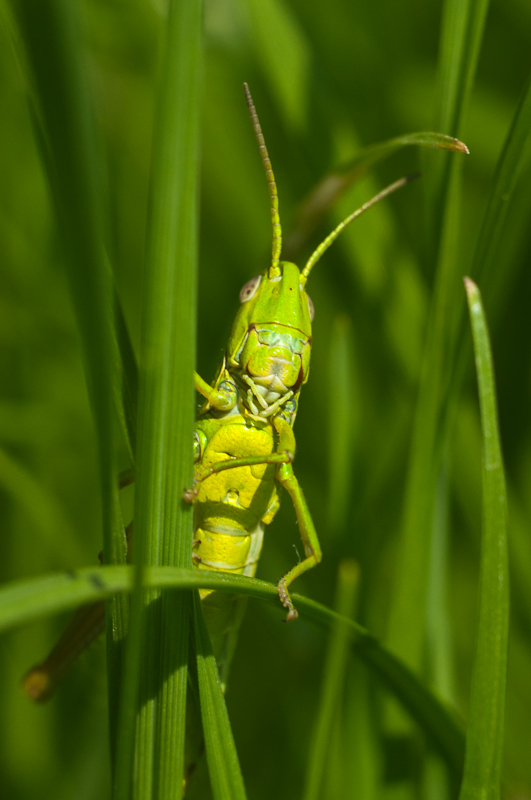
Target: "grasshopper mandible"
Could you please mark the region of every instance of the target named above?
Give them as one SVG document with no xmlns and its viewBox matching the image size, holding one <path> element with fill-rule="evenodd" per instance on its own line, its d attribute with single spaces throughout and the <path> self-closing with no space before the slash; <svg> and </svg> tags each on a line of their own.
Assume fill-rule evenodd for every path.
<svg viewBox="0 0 531 800">
<path fill-rule="evenodd" d="M 342 221 L 316 249 L 300 272 L 296 264 L 281 260 L 282 238 L 275 178 L 254 104 L 248 86 L 244 84 L 246 99 L 268 181 L 273 232 L 271 265 L 265 272 L 249 280 L 240 291 L 240 308 L 236 315 L 221 368 L 211 386 L 195 372 L 195 389 L 206 399 L 195 427 L 194 442 L 195 471 L 193 487 L 186 491 L 183 498 L 194 505 L 194 538 L 191 558 L 196 568 L 254 576 L 260 554 L 265 526 L 271 522 L 279 507 L 277 484 L 286 489 L 294 505 L 305 555 L 278 583 L 279 598 L 287 611 L 286 622 L 298 618 L 288 590 L 294 579 L 320 562 L 322 554 L 310 511 L 292 467 L 296 446 L 293 430 L 301 388 L 308 381 L 314 306 L 305 288 L 311 269 L 347 225 L 376 203 L 406 184 L 410 177 L 396 181 Z M 25 691 L 36 701 L 47 699 L 72 662 L 103 630 L 104 603 L 78 611 L 62 639 L 47 659 L 24 676 Z M 240 597 L 202 589 L 203 608 L 223 684 L 225 680 L 246 602 Z"/>
</svg>

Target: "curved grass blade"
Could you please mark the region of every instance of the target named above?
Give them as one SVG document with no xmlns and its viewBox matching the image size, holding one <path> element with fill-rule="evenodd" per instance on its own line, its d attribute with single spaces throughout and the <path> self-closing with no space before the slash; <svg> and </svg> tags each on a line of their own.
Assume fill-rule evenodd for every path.
<svg viewBox="0 0 531 800">
<path fill-rule="evenodd" d="M 196 592 L 194 599 L 195 638 L 197 653 L 197 664 L 202 723 L 211 785 L 215 800 L 245 800 L 246 794 L 219 675 L 218 669 L 207 630 L 199 597 Z"/>
<path fill-rule="evenodd" d="M 302 614 L 326 629 L 338 621 L 353 631 L 355 652 L 372 670 L 392 694 L 396 696 L 431 739 L 453 772 L 460 776 L 464 757 L 464 738 L 461 727 L 452 714 L 408 667 L 388 650 L 368 631 L 357 623 L 343 617 L 322 605 L 294 593 L 293 598 Z M 134 585 L 133 568 L 126 566 L 106 566 L 99 568 L 91 568 L 13 583 L 0 589 L 0 631 L 21 623 L 107 597 L 119 592 L 132 592 Z M 203 588 L 245 595 L 269 601 L 278 607 L 278 594 L 277 587 L 264 581 L 221 573 L 166 567 L 145 567 L 142 584 L 146 588 L 169 588 L 187 590 Z"/>
<path fill-rule="evenodd" d="M 309 755 L 309 759 L 304 800 L 319 800 L 326 777 L 328 760 L 330 756 L 331 743 L 333 739 L 334 725 L 340 715 L 340 697 L 344 690 L 345 674 L 349 651 L 349 646 L 353 631 L 338 621 L 332 627 L 324 672 L 319 709 Z M 336 599 L 336 611 L 342 618 L 353 618 L 355 611 L 359 573 L 359 568 L 356 562 L 350 560 L 340 563 Z"/>
<path fill-rule="evenodd" d="M 470 279 L 464 278 L 472 329 L 479 393 L 483 442 L 483 513 L 477 649 L 472 682 L 469 719 L 467 730 L 465 769 L 459 800 L 475 800 L 481 798 L 496 800 L 500 797 L 500 775 L 504 722 L 509 611 L 509 589 L 507 543 L 507 507 L 504 472 L 500 443 L 493 366 L 488 331 L 479 290 Z"/>
<path fill-rule="evenodd" d="M 284 255 L 295 260 L 300 252 L 323 219 L 344 192 L 373 166 L 407 146 L 415 146 L 469 153 L 466 145 L 457 139 L 440 133 L 424 132 L 414 132 L 363 148 L 354 159 L 332 171 L 321 180 L 303 203 L 297 217 L 294 230 L 288 235 L 284 244 Z"/>
</svg>

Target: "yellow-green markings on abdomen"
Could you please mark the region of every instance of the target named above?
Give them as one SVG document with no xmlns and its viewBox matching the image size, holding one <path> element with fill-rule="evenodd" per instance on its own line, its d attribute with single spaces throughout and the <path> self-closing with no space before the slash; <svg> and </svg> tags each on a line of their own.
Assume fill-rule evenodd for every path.
<svg viewBox="0 0 531 800">
<path fill-rule="evenodd" d="M 260 464 L 249 466 L 239 467 L 212 475 L 200 487 L 194 505 L 194 562 L 197 568 L 254 576 L 262 545 L 264 518 L 269 522 L 272 518 L 271 509 L 278 506 L 274 479 L 275 465 Z M 200 420 L 197 425 L 208 440 L 201 461 L 201 467 L 236 458 L 262 455 L 266 458 L 275 451 L 275 442 L 270 425 L 250 426 L 242 416 L 236 415 L 221 419 L 210 419 Z M 210 592 L 202 589 L 201 596 L 206 597 Z"/>
</svg>

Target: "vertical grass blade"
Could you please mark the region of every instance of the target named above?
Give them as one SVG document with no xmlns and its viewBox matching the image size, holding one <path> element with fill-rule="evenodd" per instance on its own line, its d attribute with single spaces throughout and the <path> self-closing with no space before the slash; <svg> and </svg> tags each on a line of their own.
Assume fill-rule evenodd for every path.
<svg viewBox="0 0 531 800">
<path fill-rule="evenodd" d="M 194 405 L 193 373 L 195 356 L 199 131 L 202 3 L 198 0 L 172 0 L 169 7 L 155 123 L 141 348 L 138 423 L 138 462 L 135 513 L 135 558 L 139 564 L 191 566 L 192 512 L 182 499 L 183 490 L 191 484 Z M 188 593 L 146 592 L 143 608 L 135 601 L 134 629 L 137 633 L 142 615 L 144 629 L 140 683 L 140 707 L 137 722 L 135 798 L 179 798 L 182 788 L 190 608 Z M 124 698 L 124 720 L 136 700 L 135 680 L 127 679 L 128 696 Z M 131 757 L 131 730 L 122 727 L 124 760 Z"/>
<path fill-rule="evenodd" d="M 464 776 L 459 800 L 497 800 L 500 796 L 500 771 L 504 724 L 509 606 L 509 589 L 506 520 L 507 509 L 504 470 L 500 444 L 493 366 L 488 331 L 479 290 L 471 280 L 466 277 L 465 284 L 472 329 L 479 393 L 483 442 L 483 514 L 477 648 L 472 683 L 467 738 Z"/>
<path fill-rule="evenodd" d="M 116 342 L 115 353 L 118 357 L 115 372 L 115 392 L 116 398 L 115 403 L 117 407 L 123 434 L 131 462 L 134 466 L 136 454 L 138 388 L 138 366 L 123 311 L 116 291 L 113 296 L 115 312 Z"/>
<path fill-rule="evenodd" d="M 324 673 L 320 704 L 310 751 L 304 800 L 319 800 L 326 780 L 327 764 L 331 755 L 331 744 L 337 720 L 340 715 L 340 698 L 344 689 L 346 665 L 348 661 L 352 632 L 338 620 L 331 633 Z M 346 560 L 340 564 L 335 605 L 337 613 L 351 619 L 355 612 L 359 574 L 359 566 L 352 560 Z"/>
<path fill-rule="evenodd" d="M 82 54 L 83 47 L 78 16 L 78 3 L 71 0 L 48 0 L 37 4 L 27 0 L 19 0 L 14 7 L 26 47 L 27 63 L 30 69 L 35 119 L 39 121 L 38 133 L 65 252 L 72 298 L 81 336 L 86 378 L 98 439 L 103 511 L 104 559 L 106 563 L 123 563 L 125 559 L 125 539 L 120 517 L 114 453 L 114 427 L 115 345 L 111 278 L 104 251 L 102 208 L 102 191 L 99 179 L 103 171 L 103 161 L 95 145 L 94 124 Z M 114 724 L 120 669 L 120 650 L 127 620 L 127 607 L 125 599 L 115 598 L 108 601 L 107 636 L 111 728 Z"/>
<path fill-rule="evenodd" d="M 498 247 L 512 196 L 521 172 L 531 129 L 531 76 L 529 76 L 513 118 L 498 161 L 486 209 L 478 238 L 470 271 L 476 281 L 480 279 L 486 288 L 484 292 L 488 297 L 506 281 L 506 275 L 499 272 L 495 275 L 493 269 L 499 253 Z M 454 367 L 452 391 L 457 392 L 465 373 L 468 349 L 464 346 L 466 331 L 464 315 L 460 322 L 460 329 L 458 338 L 459 354 Z"/>
<path fill-rule="evenodd" d="M 488 205 L 485 214 L 475 253 L 472 270 L 475 280 L 481 275 L 482 279 L 489 278 L 497 252 L 497 248 L 511 197 L 520 174 L 526 145 L 531 131 L 531 75 L 525 86 L 497 165 Z"/>
<path fill-rule="evenodd" d="M 431 530 L 441 450 L 442 418 L 443 403 L 455 352 L 456 329 L 459 318 L 459 260 L 457 256 L 460 213 L 460 188 L 462 161 L 458 155 L 448 164 L 446 154 L 441 173 L 433 179 L 434 238 L 432 252 L 437 255 L 437 266 L 422 368 L 409 464 L 396 595 L 391 613 L 388 640 L 389 646 L 411 666 L 417 669 L 421 666 L 425 641 L 425 616 L 427 581 L 429 571 Z M 488 4 L 487 0 L 448 0 L 445 9 L 440 58 L 440 69 L 442 90 L 438 127 L 445 133 L 461 138 L 461 127 L 469 102 Z"/>
<path fill-rule="evenodd" d="M 246 794 L 237 754 L 215 658 L 213 653 L 199 597 L 196 593 L 194 601 L 195 635 L 197 654 L 197 663 L 203 731 L 212 790 L 215 800 L 245 800 Z"/>
</svg>

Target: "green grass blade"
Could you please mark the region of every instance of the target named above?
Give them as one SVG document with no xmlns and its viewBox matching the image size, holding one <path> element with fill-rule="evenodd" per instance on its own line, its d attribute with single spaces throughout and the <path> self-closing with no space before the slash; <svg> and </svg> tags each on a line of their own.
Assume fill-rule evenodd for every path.
<svg viewBox="0 0 531 800">
<path fill-rule="evenodd" d="M 116 481 L 113 398 L 116 381 L 111 277 L 106 261 L 103 238 L 104 221 L 101 217 L 102 189 L 98 179 L 103 171 L 103 161 L 95 146 L 94 123 L 82 55 L 83 49 L 77 3 L 66 0 L 51 0 L 36 4 L 28 0 L 20 0 L 14 7 L 23 34 L 33 90 L 34 114 L 42 126 L 38 131 L 65 253 L 71 293 L 81 337 L 86 378 L 98 439 L 103 512 L 103 552 L 106 563 L 122 563 L 125 559 L 125 539 L 121 522 Z M 110 715 L 112 728 L 114 724 L 121 662 L 120 650 L 126 627 L 127 608 L 118 597 L 110 601 L 107 628 Z"/>
<path fill-rule="evenodd" d="M 246 794 L 217 666 L 203 614 L 199 597 L 196 593 L 194 601 L 195 637 L 197 653 L 197 664 L 203 731 L 211 785 L 215 800 L 245 800 Z"/>
<path fill-rule="evenodd" d="M 192 442 L 195 406 L 193 375 L 195 364 L 198 174 L 202 3 L 198 0 L 173 1 L 169 7 L 154 134 L 140 366 L 138 461 L 135 507 L 135 557 L 139 564 L 155 564 L 185 567 L 191 564 L 192 509 L 183 502 L 181 490 L 192 482 Z M 143 615 L 144 627 L 136 749 L 136 797 L 143 798 L 155 793 L 161 799 L 179 796 L 182 788 L 190 606 L 187 594 L 147 592 L 142 610 L 138 599 L 134 604 L 135 641 L 140 642 L 139 629 Z M 120 779 L 115 796 L 126 797 L 130 773 L 124 765 L 131 757 L 132 730 L 128 722 L 136 697 L 134 676 L 126 680 L 127 694 L 123 701 L 121 732 Z M 134 671 L 138 653 L 130 659 Z M 137 584 L 137 599 L 142 588 Z"/>
<path fill-rule="evenodd" d="M 509 589 L 507 543 L 507 508 L 504 471 L 500 443 L 493 366 L 488 331 L 479 290 L 470 279 L 465 279 L 465 284 L 472 328 L 479 393 L 483 442 L 483 513 L 478 630 L 477 649 L 472 684 L 466 748 L 465 771 L 459 800 L 497 800 L 500 796 L 500 773 L 504 725 L 509 612 Z"/>
<path fill-rule="evenodd" d="M 474 80 L 489 2 L 485 0 L 447 0 L 443 12 L 443 24 L 441 33 L 439 69 L 440 81 L 440 98 L 438 127 L 452 132 L 461 130 L 464 118 L 468 110 L 468 104 Z"/>
<path fill-rule="evenodd" d="M 432 297 L 410 455 L 400 549 L 397 565 L 396 593 L 390 617 L 388 641 L 390 648 L 417 670 L 421 667 L 425 642 L 427 576 L 429 572 L 431 531 L 441 451 L 442 417 L 444 394 L 455 357 L 456 337 L 461 299 L 458 291 L 460 266 L 458 254 L 462 160 L 454 159 L 443 164 L 443 175 L 433 180 L 434 213 L 440 221 L 433 227 L 436 232 L 432 252 L 438 254 L 434 293 Z M 462 122 L 468 107 L 487 7 L 486 0 L 471 0 L 467 3 L 450 1 L 446 5 L 441 49 L 440 72 L 444 77 L 439 126 L 460 137 Z"/>
<path fill-rule="evenodd" d="M 114 301 L 116 332 L 115 356 L 117 356 L 114 374 L 118 377 L 115 381 L 115 402 L 120 420 L 123 434 L 128 450 L 131 463 L 135 464 L 136 448 L 138 392 L 138 366 L 124 315 L 118 296 L 115 290 L 114 295 Z"/>
<path fill-rule="evenodd" d="M 531 130 L 531 75 L 527 81 L 502 150 L 497 166 L 492 188 L 475 252 L 472 273 L 475 279 L 489 280 L 497 254 L 499 241 L 512 195 L 521 171 L 525 149 Z"/>
<path fill-rule="evenodd" d="M 525 86 L 499 157 L 486 209 L 478 238 L 470 271 L 475 280 L 481 279 L 486 286 L 487 297 L 500 288 L 507 277 L 503 274 L 494 275 L 494 269 L 499 253 L 499 244 L 511 199 L 522 169 L 531 125 L 531 75 Z M 466 335 L 464 314 L 460 324 L 459 340 L 460 350 L 453 377 L 454 387 L 461 384 L 466 367 L 468 349 L 463 346 Z"/>
<path fill-rule="evenodd" d="M 340 700 L 344 687 L 345 672 L 349 653 L 349 646 L 353 631 L 338 622 L 332 628 L 325 667 L 319 709 L 310 750 L 304 800 L 319 800 L 326 778 L 327 768 L 335 722 L 340 715 Z M 335 606 L 337 614 L 351 619 L 355 612 L 359 574 L 359 568 L 355 561 L 341 562 L 338 573 L 338 581 Z"/>
<path fill-rule="evenodd" d="M 460 774 L 464 757 L 464 739 L 461 727 L 451 713 L 409 668 L 388 650 L 365 628 L 318 603 L 296 594 L 292 596 L 301 616 L 305 616 L 326 629 L 339 621 L 353 631 L 355 652 L 398 699 L 424 729 L 454 772 Z M 108 597 L 118 592 L 131 592 L 134 586 L 133 569 L 127 566 L 91 568 L 13 583 L 0 589 L 0 631 L 49 614 Z M 280 611 L 277 587 L 264 581 L 221 573 L 166 567 L 146 567 L 143 579 L 145 588 L 178 588 L 184 590 L 203 588 L 241 594 L 272 602 Z"/>
<path fill-rule="evenodd" d="M 443 134 L 428 132 L 414 132 L 362 148 L 353 160 L 335 169 L 324 177 L 310 193 L 298 213 L 294 229 L 287 237 L 284 246 L 284 256 L 295 259 L 325 216 L 346 190 L 365 175 L 370 168 L 406 147 L 415 146 L 447 150 L 464 153 L 468 153 L 467 147 L 457 139 Z"/>
</svg>

